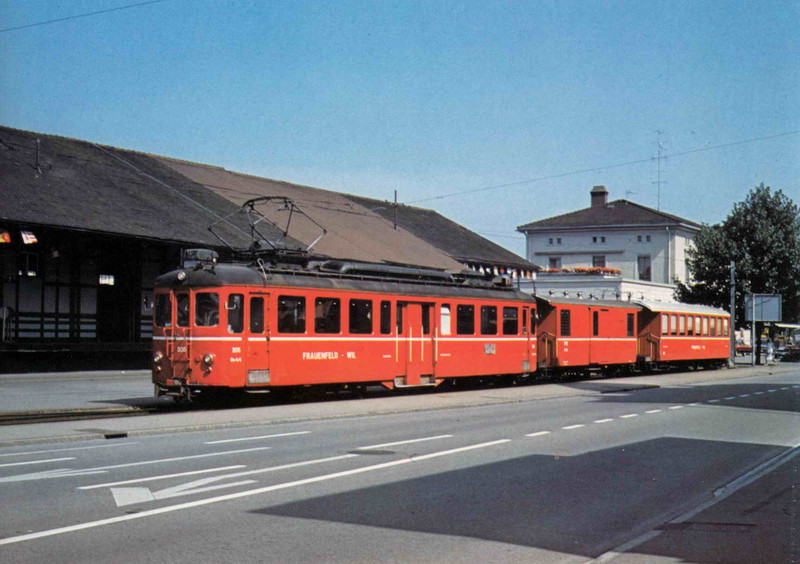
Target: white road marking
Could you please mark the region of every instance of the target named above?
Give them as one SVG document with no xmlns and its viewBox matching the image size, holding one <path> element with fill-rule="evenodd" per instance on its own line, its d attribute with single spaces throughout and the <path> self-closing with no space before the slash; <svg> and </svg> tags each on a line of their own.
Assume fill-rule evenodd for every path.
<svg viewBox="0 0 800 564">
<path fill-rule="evenodd" d="M 552 433 L 549 431 L 538 431 L 540 432 L 529 433 L 531 434 L 527 434 L 524 436 L 530 437 L 534 437 L 547 435 Z"/>
<path fill-rule="evenodd" d="M 605 419 L 595 420 L 594 423 L 602 424 L 614 421 L 614 419 L 612 418 L 607 418 Z"/>
<path fill-rule="evenodd" d="M 677 406 L 672 406 L 667 409 L 674 410 L 681 409 L 685 407 L 686 406 L 680 405 L 675 405 Z"/>
<path fill-rule="evenodd" d="M 624 419 L 637 417 L 640 415 L 638 414 L 628 414 L 620 416 L 620 419 Z"/>
<path fill-rule="evenodd" d="M 58 462 L 70 460 L 75 460 L 75 457 L 67 457 L 61 458 L 42 460 L 32 461 L 27 461 L 11 463 L 0 464 L 0 468 L 17 466 L 28 465 L 42 464 L 49 463 Z"/>
<path fill-rule="evenodd" d="M 729 396 L 724 398 L 726 400 L 732 400 L 736 399 L 736 396 Z"/>
<path fill-rule="evenodd" d="M 707 403 L 717 403 L 721 401 L 722 400 L 716 399 L 712 399 L 707 401 L 709 402 Z"/>
<path fill-rule="evenodd" d="M 358 450 L 367 449 L 374 449 L 392 446 L 415 443 L 453 437 L 453 435 L 440 435 L 436 436 L 414 439 L 380 444 L 374 445 L 357 447 Z"/>
<path fill-rule="evenodd" d="M 765 393 L 763 392 L 755 392 L 754 395 L 762 395 Z"/>
<path fill-rule="evenodd" d="M 300 431 L 298 432 L 293 432 L 269 435 L 264 436 L 246 437 L 230 439 L 210 441 L 205 442 L 204 444 L 209 445 L 237 442 L 266 439 L 290 436 L 294 436 L 298 435 L 309 434 L 311 431 Z"/>
<path fill-rule="evenodd" d="M 770 393 L 773 393 L 777 391 L 777 389 L 771 389 L 766 392 Z"/>
<path fill-rule="evenodd" d="M 52 478 L 68 477 L 86 474 L 102 473 L 114 469 L 188 460 L 211 457 L 266 450 L 270 447 L 258 447 L 256 448 L 218 452 L 205 454 L 137 462 L 84 469 L 60 469 L 51 471 L 0 478 L 0 483 Z"/>
<path fill-rule="evenodd" d="M 565 430 L 571 430 L 581 428 L 586 426 L 583 424 L 577 424 L 575 425 L 565 426 L 561 428 Z"/>
<path fill-rule="evenodd" d="M 178 477 L 223 471 L 237 469 L 246 467 L 246 465 L 234 465 L 236 466 L 231 466 L 186 472 L 148 477 L 122 481 L 84 486 L 78 487 L 79 490 L 88 490 L 143 482 L 160 480 Z"/>
<path fill-rule="evenodd" d="M 649 410 L 644 413 L 650 414 L 653 414 L 662 412 L 664 410 L 660 409 L 652 409 L 654 410 Z"/>
<path fill-rule="evenodd" d="M 144 518 L 231 500 L 244 498 L 289 488 L 311 484 L 389 468 L 435 458 L 488 447 L 510 442 L 510 438 L 478 444 L 416 457 L 408 458 L 340 472 L 239 492 L 224 495 L 135 513 L 37 532 L 0 539 L 0 545 L 8 545 L 83 530 Z"/>
<path fill-rule="evenodd" d="M 743 394 L 738 396 L 741 398 L 748 397 L 750 397 L 751 394 Z"/>
<path fill-rule="evenodd" d="M 112 448 L 140 444 L 137 442 L 128 442 L 126 443 L 117 443 L 106 445 L 101 445 L 82 447 L 65 448 L 34 451 L 29 451 L 17 453 L 10 453 L 0 454 L 0 457 L 23 456 L 28 455 L 60 452 L 106 448 Z"/>
</svg>

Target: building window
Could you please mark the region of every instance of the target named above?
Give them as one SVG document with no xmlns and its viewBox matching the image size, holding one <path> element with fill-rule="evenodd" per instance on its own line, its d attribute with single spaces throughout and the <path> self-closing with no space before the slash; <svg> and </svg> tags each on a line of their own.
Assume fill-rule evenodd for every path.
<svg viewBox="0 0 800 564">
<path fill-rule="evenodd" d="M 603 255 L 596 255 L 592 257 L 592 266 L 595 267 L 599 267 L 603 268 L 606 267 L 606 257 Z"/>
<path fill-rule="evenodd" d="M 561 268 L 561 257 L 549 257 L 549 268 L 553 269 L 557 269 Z"/>
<path fill-rule="evenodd" d="M 557 238 L 557 244 L 560 245 L 562 244 L 562 240 L 559 236 L 559 238 Z"/>
<path fill-rule="evenodd" d="M 637 261 L 638 273 L 638 279 L 645 281 L 652 281 L 651 264 L 651 257 L 648 255 L 643 255 L 638 257 Z"/>
<path fill-rule="evenodd" d="M 549 238 L 548 243 L 549 245 L 553 245 L 554 241 L 553 238 Z"/>
<path fill-rule="evenodd" d="M 649 235 L 646 236 L 646 241 L 649 242 L 651 241 L 651 236 Z"/>
<path fill-rule="evenodd" d="M 638 235 L 637 238 L 637 242 L 642 242 L 643 239 L 641 235 Z"/>
</svg>

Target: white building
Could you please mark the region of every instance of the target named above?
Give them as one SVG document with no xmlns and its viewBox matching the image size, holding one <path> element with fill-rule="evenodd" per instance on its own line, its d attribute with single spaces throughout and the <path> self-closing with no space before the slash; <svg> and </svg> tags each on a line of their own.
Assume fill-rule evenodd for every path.
<svg viewBox="0 0 800 564">
<path fill-rule="evenodd" d="M 526 235 L 526 259 L 545 267 L 545 271 L 538 274 L 533 287 L 537 295 L 568 292 L 573 297 L 579 292 L 586 297 L 627 298 L 672 301 L 676 280 L 687 280 L 686 250 L 701 226 L 697 223 L 625 200 L 607 201 L 608 191 L 602 186 L 595 186 L 591 191 L 591 206 L 574 212 L 537 221 L 520 226 L 516 229 Z"/>
</svg>

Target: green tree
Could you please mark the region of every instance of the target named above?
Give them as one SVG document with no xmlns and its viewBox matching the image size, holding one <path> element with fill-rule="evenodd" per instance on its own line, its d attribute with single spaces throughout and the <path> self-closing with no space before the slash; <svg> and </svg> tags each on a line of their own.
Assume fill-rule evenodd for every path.
<svg viewBox="0 0 800 564">
<path fill-rule="evenodd" d="M 784 321 L 795 322 L 800 321 L 800 209 L 780 190 L 774 190 L 762 184 L 752 189 L 744 201 L 734 204 L 733 210 L 721 224 L 705 225 L 696 236 L 688 254 L 687 262 L 690 278 L 686 284 L 678 283 L 677 298 L 686 303 L 700 303 L 728 309 L 730 301 L 729 265 L 732 260 L 736 266 L 736 320 L 739 327 L 744 325 L 744 295 L 750 293 L 776 293 L 782 295 Z"/>
</svg>

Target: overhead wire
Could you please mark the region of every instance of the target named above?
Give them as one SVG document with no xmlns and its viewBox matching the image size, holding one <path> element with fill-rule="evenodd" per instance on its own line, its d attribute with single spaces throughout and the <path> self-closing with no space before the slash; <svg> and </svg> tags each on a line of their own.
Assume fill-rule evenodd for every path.
<svg viewBox="0 0 800 564">
<path fill-rule="evenodd" d="M 567 172 L 549 175 L 502 184 L 479 188 L 464 190 L 420 199 L 410 200 L 406 203 L 417 203 L 437 200 L 469 194 L 506 188 L 548 180 L 592 172 L 635 165 L 653 161 L 657 157 L 649 157 L 625 162 L 602 166 L 598 166 Z M 773 135 L 727 143 L 713 146 L 692 149 L 670 154 L 667 158 L 672 158 L 718 149 L 798 134 L 800 129 Z"/>
<path fill-rule="evenodd" d="M 8 28 L 0 29 L 0 33 L 15 31 L 35 27 L 61 22 L 82 18 L 118 11 L 159 3 L 165 2 L 168 0 L 151 0 L 143 2 L 101 10 L 59 18 L 44 21 L 18 26 Z"/>
</svg>

